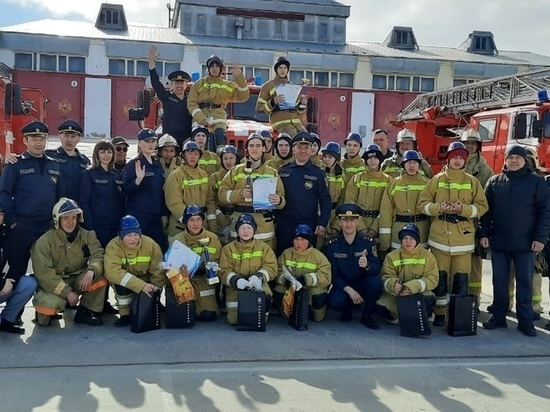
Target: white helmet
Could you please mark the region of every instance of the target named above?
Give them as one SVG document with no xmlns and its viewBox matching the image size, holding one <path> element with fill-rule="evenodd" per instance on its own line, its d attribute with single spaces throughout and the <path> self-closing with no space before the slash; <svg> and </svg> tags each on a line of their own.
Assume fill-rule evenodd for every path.
<svg viewBox="0 0 550 412">
<path fill-rule="evenodd" d="M 54 223 L 54 226 L 57 230 L 60 227 L 59 220 L 62 216 L 75 214 L 78 215 L 78 222 L 80 223 L 84 222 L 82 209 L 78 205 L 75 201 L 66 197 L 62 197 L 54 206 L 52 211 L 52 215 Z"/>
<path fill-rule="evenodd" d="M 179 147 L 179 145 L 175 138 L 168 134 L 164 134 L 160 138 L 158 142 L 158 146 L 159 150 L 160 148 L 170 146 Z"/>
</svg>

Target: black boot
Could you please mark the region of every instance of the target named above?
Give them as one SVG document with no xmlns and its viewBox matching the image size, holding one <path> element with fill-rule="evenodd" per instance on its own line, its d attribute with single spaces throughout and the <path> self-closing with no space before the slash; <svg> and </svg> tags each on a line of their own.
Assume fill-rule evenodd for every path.
<svg viewBox="0 0 550 412">
<path fill-rule="evenodd" d="M 90 310 L 82 306 L 79 306 L 75 314 L 74 318 L 74 322 L 77 323 L 86 324 L 90 326 L 101 326 L 103 323 L 102 319 L 100 318 L 94 313 Z"/>
<path fill-rule="evenodd" d="M 368 328 L 374 330 L 378 330 L 381 328 L 380 327 L 374 318 L 373 318 L 371 313 L 364 313 L 361 317 L 360 322 Z"/>
<path fill-rule="evenodd" d="M 117 327 L 125 327 L 130 325 L 131 323 L 131 316 L 129 315 L 122 315 L 115 321 L 114 326 Z"/>
<path fill-rule="evenodd" d="M 0 325 L 0 332 L 4 332 L 21 335 L 25 333 L 25 329 L 18 326 L 12 322 L 2 319 Z"/>
<path fill-rule="evenodd" d="M 433 322 L 433 326 L 436 327 L 441 327 L 445 325 L 445 315 L 435 315 Z"/>
<path fill-rule="evenodd" d="M 351 308 L 347 307 L 349 308 L 344 309 L 342 312 L 340 320 L 345 323 L 348 323 L 352 321 L 353 319 L 352 312 Z"/>
<path fill-rule="evenodd" d="M 102 312 L 104 314 L 117 314 L 120 312 L 115 308 L 107 301 L 105 301 L 104 304 Z"/>
</svg>

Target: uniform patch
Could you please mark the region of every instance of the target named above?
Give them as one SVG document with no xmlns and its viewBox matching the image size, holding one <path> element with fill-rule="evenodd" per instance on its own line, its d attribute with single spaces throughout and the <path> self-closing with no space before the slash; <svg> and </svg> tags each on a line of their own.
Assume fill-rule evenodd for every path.
<svg viewBox="0 0 550 412">
<path fill-rule="evenodd" d="M 347 258 L 347 254 L 345 253 L 334 253 L 333 256 L 335 258 L 342 258 L 346 259 Z"/>
<path fill-rule="evenodd" d="M 311 189 L 313 187 L 313 183 L 311 181 L 307 181 L 304 183 L 304 187 L 307 189 Z"/>
<path fill-rule="evenodd" d="M 304 178 L 307 179 L 315 181 L 317 180 L 317 177 L 316 176 L 304 175 Z"/>
<path fill-rule="evenodd" d="M 144 177 L 151 177 L 155 175 L 155 173 L 153 172 L 146 172 Z"/>
<path fill-rule="evenodd" d="M 109 180 L 105 179 L 94 179 L 95 183 L 100 184 L 105 184 L 109 183 Z"/>
<path fill-rule="evenodd" d="M 27 174 L 33 174 L 35 173 L 35 169 L 33 168 L 29 169 L 21 169 L 19 172 L 19 173 L 24 175 Z"/>
</svg>

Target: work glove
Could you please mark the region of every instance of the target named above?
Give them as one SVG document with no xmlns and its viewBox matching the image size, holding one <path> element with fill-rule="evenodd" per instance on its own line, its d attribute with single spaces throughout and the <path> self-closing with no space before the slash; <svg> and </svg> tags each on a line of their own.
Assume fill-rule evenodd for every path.
<svg viewBox="0 0 550 412">
<path fill-rule="evenodd" d="M 262 282 L 260 278 L 256 275 L 252 275 L 248 280 L 249 284 L 249 287 L 254 290 L 258 291 L 262 290 Z"/>
<path fill-rule="evenodd" d="M 219 264 L 215 262 L 207 262 L 205 266 L 206 270 L 210 270 L 211 268 L 214 272 L 218 272 L 219 270 Z"/>
<path fill-rule="evenodd" d="M 302 283 L 295 278 L 294 277 L 292 281 L 290 281 L 292 286 L 294 287 L 296 291 L 298 291 L 303 287 Z"/>
<path fill-rule="evenodd" d="M 236 285 L 237 289 L 240 290 L 244 290 L 250 287 L 249 281 L 243 278 L 241 278 L 237 280 Z"/>
<path fill-rule="evenodd" d="M 294 279 L 295 279 L 291 272 L 288 269 L 284 264 L 282 267 L 282 278 L 290 282 Z"/>
<path fill-rule="evenodd" d="M 224 237 L 228 239 L 229 239 L 230 235 L 230 227 L 229 225 L 222 229 L 218 232 L 219 236 Z"/>
</svg>

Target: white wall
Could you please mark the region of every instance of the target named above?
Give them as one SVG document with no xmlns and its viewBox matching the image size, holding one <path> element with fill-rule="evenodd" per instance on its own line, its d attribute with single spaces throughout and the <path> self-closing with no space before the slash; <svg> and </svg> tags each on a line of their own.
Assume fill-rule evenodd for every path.
<svg viewBox="0 0 550 412">
<path fill-rule="evenodd" d="M 106 53 L 105 42 L 101 40 L 90 40 L 89 53 L 87 61 L 86 73 L 94 75 L 109 75 L 109 62 Z"/>
</svg>

